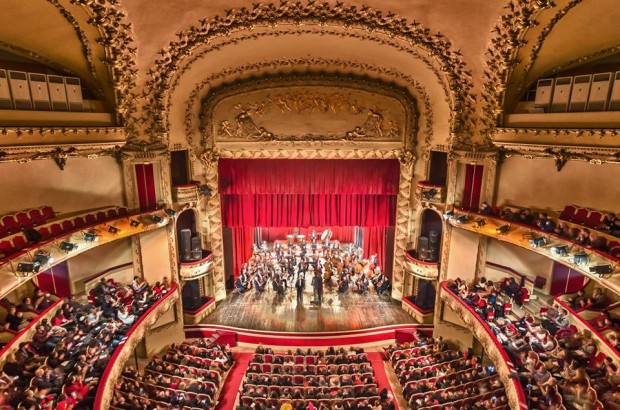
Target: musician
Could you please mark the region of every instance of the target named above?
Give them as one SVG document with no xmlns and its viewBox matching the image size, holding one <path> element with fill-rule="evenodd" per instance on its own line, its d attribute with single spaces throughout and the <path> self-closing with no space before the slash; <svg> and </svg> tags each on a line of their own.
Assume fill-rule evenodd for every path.
<svg viewBox="0 0 620 410">
<path fill-rule="evenodd" d="M 258 271 L 254 276 L 252 283 L 256 291 L 260 292 L 261 294 L 264 290 L 264 288 L 262 280 L 261 281 L 262 276 L 260 276 L 260 271 Z"/>
<path fill-rule="evenodd" d="M 312 279 L 312 284 L 314 291 L 314 299 L 315 303 L 319 303 L 319 305 L 322 301 L 323 284 L 323 280 L 321 275 L 318 271 L 314 273 L 314 275 Z M 313 271 L 313 269 L 310 270 Z"/>
<path fill-rule="evenodd" d="M 389 292 L 390 288 L 390 283 L 388 278 L 387 277 L 383 277 L 382 281 L 381 281 L 379 286 L 377 289 L 377 291 L 378 295 L 382 295 L 385 293 Z"/>
<path fill-rule="evenodd" d="M 235 286 L 241 295 L 242 294 L 247 290 L 247 282 L 244 282 L 244 278 L 243 275 L 240 275 L 237 279 Z"/>
<path fill-rule="evenodd" d="M 358 283 L 358 292 L 359 294 L 363 294 L 368 291 L 369 286 L 369 282 L 368 278 L 364 275 L 363 275 L 359 278 Z"/>
<path fill-rule="evenodd" d="M 303 293 L 305 286 L 305 279 L 303 275 L 298 275 L 295 283 L 295 287 L 297 291 L 297 301 L 301 304 L 303 304 Z"/>
</svg>

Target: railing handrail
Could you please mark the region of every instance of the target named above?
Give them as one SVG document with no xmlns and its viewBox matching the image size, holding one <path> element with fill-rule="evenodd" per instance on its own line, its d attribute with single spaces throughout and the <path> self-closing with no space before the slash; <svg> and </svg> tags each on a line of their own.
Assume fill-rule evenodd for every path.
<svg viewBox="0 0 620 410">
<path fill-rule="evenodd" d="M 102 403 L 104 391 L 111 373 L 126 341 L 132 334 L 142 323 L 145 319 L 152 312 L 171 295 L 174 294 L 178 287 L 177 283 L 173 282 L 171 285 L 170 291 L 147 309 L 134 323 L 124 336 L 123 339 L 115 349 L 110 358 L 99 381 L 99 382 L 95 398 L 94 409 L 99 410 L 103 410 Z"/>
<path fill-rule="evenodd" d="M 9 350 L 10 351 L 19 338 L 26 334 L 38 325 L 40 320 L 46 315 L 50 312 L 55 309 L 65 301 L 65 298 L 60 298 L 55 301 L 49 306 L 41 312 L 37 318 L 33 320 L 24 328 L 17 333 L 0 351 L 0 362 L 4 364 L 5 356 Z"/>
<path fill-rule="evenodd" d="M 199 181 L 191 181 L 187 184 L 185 184 L 173 185 L 173 188 L 189 188 L 198 186 L 202 183 Z"/>
<path fill-rule="evenodd" d="M 201 259 L 196 261 L 180 262 L 180 265 L 183 266 L 193 266 L 198 265 L 207 261 L 213 258 L 213 253 L 209 251 L 208 250 L 209 254 L 207 256 Z M 205 251 L 204 249 L 203 252 Z"/>
<path fill-rule="evenodd" d="M 422 314 L 426 314 L 430 313 L 434 311 L 433 309 L 423 309 L 416 305 L 415 303 L 408 299 L 408 296 L 404 296 L 406 297 L 403 297 L 402 301 L 413 308 L 415 310 L 421 313 Z"/>
<path fill-rule="evenodd" d="M 407 251 L 405 254 L 406 258 L 410 260 L 414 263 L 429 266 L 437 266 L 438 264 L 438 262 L 429 262 L 423 261 L 414 257 Z"/>
<path fill-rule="evenodd" d="M 573 316 L 575 317 L 594 334 L 598 336 L 598 339 L 604 343 L 616 356 L 616 361 L 620 361 L 620 352 L 587 320 L 579 315 L 579 313 L 573 309 L 567 304 L 556 296 L 554 296 L 554 301 L 569 312 Z"/>
<path fill-rule="evenodd" d="M 427 181 L 418 181 L 417 184 L 418 186 L 432 188 L 444 188 L 445 186 L 446 185 L 434 184 L 433 184 Z"/>
<path fill-rule="evenodd" d="M 497 338 L 487 323 L 468 305 L 456 294 L 452 290 L 448 288 L 448 281 L 443 281 L 441 284 L 443 290 L 456 299 L 478 322 L 485 330 L 497 348 L 504 361 L 515 370 L 514 364 Z M 521 408 L 527 409 L 528 407 L 527 402 L 523 388 L 518 379 L 512 378 L 511 377 Z"/>
<path fill-rule="evenodd" d="M 189 310 L 183 309 L 183 312 L 189 315 L 193 315 L 205 309 L 215 302 L 215 298 L 214 297 L 210 297 L 210 299 L 199 307 L 198 309 L 194 310 Z"/>
<path fill-rule="evenodd" d="M 511 268 L 494 262 L 488 261 L 486 261 L 486 265 L 488 265 L 495 268 L 503 270 L 516 276 L 520 279 L 525 278 L 525 281 L 533 284 L 535 282 L 531 278 L 524 274 L 522 274 Z"/>
<path fill-rule="evenodd" d="M 133 265 L 133 262 L 129 262 L 111 267 L 102 271 L 98 273 L 96 273 L 82 280 L 83 283 L 86 283 L 96 279 L 99 277 L 104 275 L 110 272 L 115 270 L 124 268 Z"/>
</svg>

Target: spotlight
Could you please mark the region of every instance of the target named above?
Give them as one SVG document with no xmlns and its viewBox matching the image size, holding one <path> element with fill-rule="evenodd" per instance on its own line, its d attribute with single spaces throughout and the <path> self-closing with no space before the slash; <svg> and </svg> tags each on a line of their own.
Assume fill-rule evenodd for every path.
<svg viewBox="0 0 620 410">
<path fill-rule="evenodd" d="M 566 245 L 558 245 L 560 246 L 555 246 L 551 248 L 551 252 L 556 255 L 561 256 L 567 256 L 568 254 L 568 246 Z"/>
<path fill-rule="evenodd" d="M 457 223 L 462 224 L 469 222 L 470 218 L 468 215 L 460 215 L 456 220 Z"/>
<path fill-rule="evenodd" d="M 60 249 L 66 253 L 68 253 L 78 248 L 78 245 L 70 242 L 69 242 L 64 241 L 59 244 Z"/>
<path fill-rule="evenodd" d="M 532 248 L 538 248 L 546 244 L 546 238 L 542 237 L 538 237 L 529 240 L 529 243 Z"/>
<path fill-rule="evenodd" d="M 606 274 L 609 274 L 613 272 L 613 269 L 611 265 L 607 264 L 605 265 L 598 265 L 589 267 L 589 271 L 592 273 L 595 273 L 601 276 L 601 277 Z"/>
<path fill-rule="evenodd" d="M 40 251 L 34 255 L 34 262 L 38 263 L 42 266 L 52 263 L 53 263 L 54 259 L 49 254 L 42 251 Z"/>
<path fill-rule="evenodd" d="M 496 229 L 496 233 L 499 234 L 506 234 L 510 231 L 511 227 L 511 225 L 507 224 Z"/>
<path fill-rule="evenodd" d="M 120 231 L 120 229 L 114 226 L 110 225 L 109 225 L 107 229 L 109 233 L 113 234 L 114 235 L 118 234 Z"/>
<path fill-rule="evenodd" d="M 573 263 L 582 265 L 588 262 L 589 258 L 588 254 L 583 252 L 581 253 L 577 253 L 572 255 Z"/>
<path fill-rule="evenodd" d="M 17 272 L 24 274 L 34 273 L 38 273 L 40 269 L 40 264 L 37 262 L 22 262 L 17 265 Z M 24 275 L 22 276 L 26 276 L 28 275 Z"/>
<path fill-rule="evenodd" d="M 95 233 L 89 232 L 85 232 L 83 236 L 83 240 L 86 242 L 95 242 L 99 241 L 99 237 Z"/>
<path fill-rule="evenodd" d="M 153 214 L 153 215 L 150 216 L 152 221 L 157 224 L 159 224 L 163 222 L 165 220 L 161 217 Z"/>
<path fill-rule="evenodd" d="M 454 216 L 455 215 L 454 210 L 452 210 L 443 214 L 443 219 L 447 221 L 448 220 L 452 219 Z"/>
<path fill-rule="evenodd" d="M 487 222 L 486 221 L 484 218 L 479 218 L 475 220 L 476 228 L 481 228 L 485 226 Z"/>
<path fill-rule="evenodd" d="M 169 208 L 167 209 L 165 209 L 165 213 L 171 217 L 173 217 L 178 213 L 174 210 Z"/>
<path fill-rule="evenodd" d="M 129 223 L 131 227 L 136 228 L 140 226 L 141 224 L 140 222 L 134 219 L 131 219 Z"/>
</svg>

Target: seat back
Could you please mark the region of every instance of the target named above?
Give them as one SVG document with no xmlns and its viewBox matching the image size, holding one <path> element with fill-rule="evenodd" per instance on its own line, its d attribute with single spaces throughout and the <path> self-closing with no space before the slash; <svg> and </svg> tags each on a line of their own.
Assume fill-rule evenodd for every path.
<svg viewBox="0 0 620 410">
<path fill-rule="evenodd" d="M 85 221 L 87 225 L 92 225 L 96 224 L 97 221 L 95 215 L 91 214 L 87 214 L 85 217 Z"/>
<path fill-rule="evenodd" d="M 32 209 L 28 211 L 29 218 L 33 221 L 35 225 L 39 225 L 44 224 L 46 220 L 42 213 L 40 209 Z"/>
<path fill-rule="evenodd" d="M 18 223 L 16 219 L 13 215 L 6 215 L 1 220 L 2 224 L 6 229 L 8 234 L 11 234 L 16 233 L 20 231 L 20 228 Z"/>
<path fill-rule="evenodd" d="M 26 239 L 23 235 L 15 235 L 17 236 L 13 237 L 12 242 L 13 245 L 16 250 L 20 250 L 24 249 L 28 247 L 28 243 Z"/>
<path fill-rule="evenodd" d="M 15 215 L 16 220 L 21 227 L 22 228 L 29 228 L 33 226 L 33 222 L 30 218 L 28 214 L 25 212 L 20 212 Z"/>
<path fill-rule="evenodd" d="M 96 217 L 97 221 L 103 221 L 107 219 L 107 215 L 106 212 L 100 211 L 96 213 Z"/>
<path fill-rule="evenodd" d="M 41 211 L 46 220 L 54 219 L 56 217 L 56 213 L 51 206 L 45 206 L 41 208 Z"/>
<path fill-rule="evenodd" d="M 61 225 L 64 232 L 69 232 L 73 230 L 74 228 L 74 226 L 71 220 L 64 220 Z"/>
<path fill-rule="evenodd" d="M 584 223 L 584 225 L 590 228 L 595 228 L 599 226 L 602 220 L 603 216 L 601 212 L 596 211 L 592 211 Z"/>
<path fill-rule="evenodd" d="M 85 220 L 81 217 L 77 217 L 73 219 L 73 224 L 75 228 L 79 228 L 85 226 L 86 224 Z"/>
<path fill-rule="evenodd" d="M 589 215 L 589 210 L 585 208 L 579 208 L 576 213 L 572 221 L 574 223 L 578 224 L 583 225 L 587 219 Z"/>
<path fill-rule="evenodd" d="M 577 208 L 578 207 L 571 205 L 567 205 L 569 206 L 565 206 L 564 210 L 560 213 L 559 219 L 570 222 L 574 218 Z"/>
</svg>

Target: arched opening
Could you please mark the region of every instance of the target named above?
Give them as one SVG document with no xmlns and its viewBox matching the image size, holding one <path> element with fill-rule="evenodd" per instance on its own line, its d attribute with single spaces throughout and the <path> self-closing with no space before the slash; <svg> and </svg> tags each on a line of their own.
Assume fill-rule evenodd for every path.
<svg viewBox="0 0 620 410">
<path fill-rule="evenodd" d="M 201 260 L 203 256 L 201 241 L 196 228 L 196 218 L 193 210 L 189 209 L 180 213 L 177 218 L 176 226 L 178 245 L 178 259 L 181 264 Z M 191 280 L 184 281 L 182 291 L 183 307 L 185 311 L 197 311 L 204 303 L 205 288 L 204 277 Z"/>
<path fill-rule="evenodd" d="M 442 232 L 442 220 L 439 214 L 433 210 L 427 209 L 421 213 L 420 235 L 418 241 L 418 255 L 420 260 L 430 262 L 437 262 L 439 258 Z"/>
</svg>

